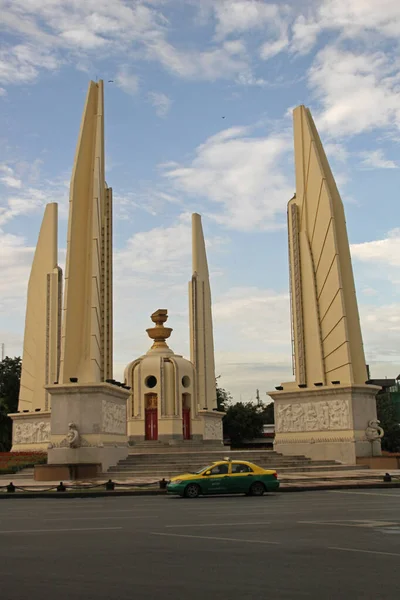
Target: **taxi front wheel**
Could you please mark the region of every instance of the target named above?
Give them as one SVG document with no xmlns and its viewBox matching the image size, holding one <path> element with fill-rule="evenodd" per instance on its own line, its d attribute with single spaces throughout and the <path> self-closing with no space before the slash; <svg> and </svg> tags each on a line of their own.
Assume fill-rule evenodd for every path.
<svg viewBox="0 0 400 600">
<path fill-rule="evenodd" d="M 262 496 L 265 492 L 265 487 L 263 483 L 261 482 L 256 482 L 252 484 L 250 488 L 250 495 L 255 496 Z"/>
<path fill-rule="evenodd" d="M 188 498 L 196 498 L 200 495 L 201 491 L 200 487 L 196 484 L 189 484 L 185 489 L 184 495 Z"/>
</svg>

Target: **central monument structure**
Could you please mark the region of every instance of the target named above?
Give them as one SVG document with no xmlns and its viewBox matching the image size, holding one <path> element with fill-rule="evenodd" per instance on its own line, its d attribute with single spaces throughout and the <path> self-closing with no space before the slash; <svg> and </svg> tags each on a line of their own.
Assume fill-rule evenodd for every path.
<svg viewBox="0 0 400 600">
<path fill-rule="evenodd" d="M 168 317 L 166 309 L 159 309 L 151 317 L 156 326 L 146 330 L 149 336 L 155 342 L 146 354 L 131 362 L 125 370 L 125 381 L 131 390 L 128 405 L 128 431 L 129 443 L 142 449 L 156 442 L 170 445 L 180 443 L 195 442 L 210 446 L 220 447 L 223 443 L 222 422 L 223 413 L 217 410 L 216 383 L 214 357 L 211 294 L 205 244 L 200 215 L 192 214 L 192 254 L 193 274 L 189 286 L 190 356 L 190 361 L 174 353 L 166 343 L 173 329 L 163 326 Z"/>
<path fill-rule="evenodd" d="M 357 457 L 380 454 L 380 441 L 371 442 L 365 433 L 370 421 L 376 421 L 376 394 L 379 388 L 366 384 L 367 374 L 343 204 L 317 131 L 309 110 L 302 105 L 294 109 L 294 135 L 296 182 L 296 193 L 288 205 L 288 223 L 292 332 L 295 381 L 283 384 L 268 394 L 275 400 L 275 449 L 284 454 L 303 454 L 314 459 L 332 459 L 355 465 Z"/>
</svg>

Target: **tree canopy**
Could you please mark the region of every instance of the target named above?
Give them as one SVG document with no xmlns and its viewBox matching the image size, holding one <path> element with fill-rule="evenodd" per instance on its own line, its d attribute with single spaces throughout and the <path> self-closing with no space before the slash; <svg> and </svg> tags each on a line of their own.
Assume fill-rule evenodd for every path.
<svg viewBox="0 0 400 600">
<path fill-rule="evenodd" d="M 249 402 L 247 403 L 239 402 L 228 407 L 223 421 L 224 435 L 230 439 L 233 445 L 262 436 L 264 423 L 262 413 L 258 406 Z"/>
<path fill-rule="evenodd" d="M 274 424 L 274 402 L 272 401 L 264 407 L 262 412 L 264 425 L 265 424 Z"/>
<path fill-rule="evenodd" d="M 377 396 L 377 414 L 380 424 L 384 431 L 384 435 L 382 439 L 382 450 L 390 452 L 400 452 L 400 424 L 399 424 L 394 403 L 389 393 L 379 393 Z"/>
<path fill-rule="evenodd" d="M 12 444 L 12 420 L 6 415 L 18 411 L 18 403 L 20 383 L 21 373 L 21 357 L 10 358 L 6 356 L 0 363 L 0 451 L 9 451 Z"/>
</svg>

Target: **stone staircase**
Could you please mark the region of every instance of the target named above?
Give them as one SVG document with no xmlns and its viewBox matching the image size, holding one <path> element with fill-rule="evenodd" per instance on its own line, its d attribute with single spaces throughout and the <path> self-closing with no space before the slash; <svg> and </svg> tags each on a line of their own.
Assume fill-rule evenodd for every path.
<svg viewBox="0 0 400 600">
<path fill-rule="evenodd" d="M 0 475 L 0 479 L 2 482 L 7 481 L 7 482 L 12 481 L 19 479 L 33 479 L 34 477 L 34 468 L 30 467 L 29 467 L 22 469 L 16 473 L 12 473 L 3 475 Z"/>
<path fill-rule="evenodd" d="M 304 456 L 286 456 L 271 450 L 231 450 L 224 448 L 217 450 L 206 450 L 203 445 L 198 444 L 197 449 L 194 443 L 190 451 L 179 446 L 175 448 L 153 445 L 151 451 L 144 453 L 140 453 L 137 448 L 124 459 L 108 470 L 107 474 L 114 479 L 128 479 L 150 477 L 160 478 L 172 476 L 187 472 L 195 472 L 216 461 L 221 460 L 228 456 L 234 460 L 244 460 L 252 462 L 264 468 L 276 469 L 280 473 L 300 473 L 305 472 L 310 473 L 360 470 L 360 465 L 351 466 L 342 464 L 332 460 L 312 460 Z"/>
</svg>

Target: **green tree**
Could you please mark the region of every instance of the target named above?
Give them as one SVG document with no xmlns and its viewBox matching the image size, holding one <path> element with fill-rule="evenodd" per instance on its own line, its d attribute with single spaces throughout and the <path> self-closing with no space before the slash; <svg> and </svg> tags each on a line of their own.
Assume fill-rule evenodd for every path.
<svg viewBox="0 0 400 600">
<path fill-rule="evenodd" d="M 274 402 L 270 402 L 262 411 L 263 421 L 264 424 L 274 424 Z"/>
<path fill-rule="evenodd" d="M 228 406 L 223 422 L 224 436 L 230 439 L 232 445 L 237 445 L 241 443 L 245 440 L 251 440 L 261 436 L 263 431 L 263 419 L 262 412 L 259 407 L 249 402 L 245 403 L 241 402 Z"/>
<path fill-rule="evenodd" d="M 227 410 L 229 406 L 232 402 L 232 397 L 230 393 L 224 389 L 222 388 L 217 387 L 217 406 L 218 410 L 226 412 L 225 411 Z"/>
<path fill-rule="evenodd" d="M 232 395 L 228 391 L 223 388 L 219 387 L 217 382 L 218 380 L 221 376 L 220 375 L 216 377 L 216 384 L 217 402 L 217 406 L 218 410 L 226 412 L 226 409 L 227 411 L 229 405 L 232 404 L 233 400 Z"/>
<path fill-rule="evenodd" d="M 377 414 L 380 424 L 384 431 L 384 435 L 382 439 L 382 450 L 390 452 L 400 452 L 400 427 L 396 413 L 396 408 L 389 394 L 390 393 L 379 393 L 377 396 Z"/>
<path fill-rule="evenodd" d="M 12 443 L 12 420 L 6 415 L 18 411 L 18 402 L 21 373 L 21 357 L 5 357 L 0 363 L 0 451 L 10 451 Z"/>
</svg>

